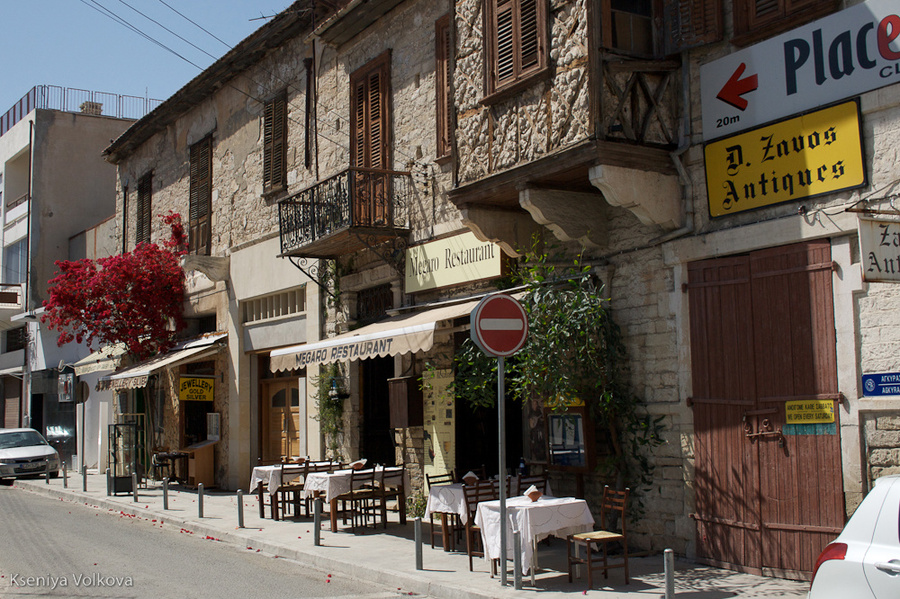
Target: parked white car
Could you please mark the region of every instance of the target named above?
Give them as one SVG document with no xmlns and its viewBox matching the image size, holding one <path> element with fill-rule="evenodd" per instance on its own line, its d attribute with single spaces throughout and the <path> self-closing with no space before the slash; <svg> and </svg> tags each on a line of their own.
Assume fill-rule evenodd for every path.
<svg viewBox="0 0 900 599">
<path fill-rule="evenodd" d="M 15 429 L 0 429 L 0 483 L 9 484 L 14 478 L 49 473 L 51 477 L 57 477 L 60 466 L 60 462 L 58 452 L 48 444 L 46 440 L 38 431 L 28 428 L 17 428 Z"/>
<path fill-rule="evenodd" d="M 900 599 L 900 475 L 892 475 L 877 479 L 874 487 L 865 498 L 837 538 L 824 549 L 817 561 L 808 595 L 808 599 Z"/>
</svg>

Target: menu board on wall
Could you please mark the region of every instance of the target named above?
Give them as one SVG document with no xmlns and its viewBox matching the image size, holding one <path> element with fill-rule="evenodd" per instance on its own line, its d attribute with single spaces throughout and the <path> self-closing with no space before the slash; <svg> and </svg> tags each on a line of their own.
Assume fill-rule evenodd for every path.
<svg viewBox="0 0 900 599">
<path fill-rule="evenodd" d="M 453 379 L 452 370 L 434 370 L 423 373 L 424 401 L 425 473 L 430 475 L 446 473 L 455 467 L 455 410 L 453 397 L 447 388 Z"/>
</svg>

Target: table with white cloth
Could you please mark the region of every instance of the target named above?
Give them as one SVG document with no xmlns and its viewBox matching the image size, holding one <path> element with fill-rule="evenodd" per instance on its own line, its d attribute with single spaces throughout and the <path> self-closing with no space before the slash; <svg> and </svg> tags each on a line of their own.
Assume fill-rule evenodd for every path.
<svg viewBox="0 0 900 599">
<path fill-rule="evenodd" d="M 312 472 L 308 474 L 304 483 L 303 498 L 316 497 L 321 497 L 330 504 L 330 516 L 332 533 L 337 531 L 337 502 L 340 496 L 351 492 L 353 469 L 344 469 L 331 472 Z M 404 498 L 400 498 L 399 507 L 401 518 L 405 520 L 405 511 L 406 507 Z M 384 466 L 376 466 L 375 471 L 375 479 L 379 480 L 380 474 L 384 470 Z M 408 474 L 404 468 L 403 473 L 403 488 L 408 487 Z"/>
<path fill-rule="evenodd" d="M 263 483 L 273 502 L 280 488 L 285 483 L 292 482 L 303 475 L 306 467 L 302 464 L 276 464 L 274 465 L 258 466 L 253 468 L 251 475 L 249 490 L 252 492 L 256 491 L 259 495 L 259 505 L 260 517 L 264 519 L 264 505 L 261 486 Z M 277 510 L 273 509 L 273 517 L 277 514 Z"/>
<path fill-rule="evenodd" d="M 534 502 L 526 496 L 518 496 L 507 499 L 507 559 L 513 558 L 513 534 L 512 523 L 519 530 L 521 541 L 521 560 L 523 575 L 531 568 L 533 580 L 536 565 L 535 556 L 536 543 L 550 536 L 565 538 L 571 534 L 592 531 L 594 523 L 594 519 L 585 500 L 573 498 L 559 498 L 543 496 Z M 480 528 L 486 560 L 496 559 L 500 557 L 500 504 L 499 500 L 478 503 L 475 524 Z"/>
<path fill-rule="evenodd" d="M 448 518 L 457 515 L 464 523 L 467 519 L 467 508 L 462 483 L 434 485 L 429 488 L 429 494 L 424 515 L 424 518 L 430 520 L 432 514 L 440 516 L 442 532 L 442 546 L 444 551 L 450 551 L 450 530 Z"/>
</svg>

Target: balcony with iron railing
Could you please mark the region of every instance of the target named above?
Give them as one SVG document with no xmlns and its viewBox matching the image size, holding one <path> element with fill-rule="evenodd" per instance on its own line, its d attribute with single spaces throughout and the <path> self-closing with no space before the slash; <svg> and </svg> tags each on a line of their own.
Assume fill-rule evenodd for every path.
<svg viewBox="0 0 900 599">
<path fill-rule="evenodd" d="M 406 172 L 352 167 L 295 194 L 279 202 L 279 218 L 281 255 L 308 258 L 336 258 L 406 236 L 409 231 L 409 215 L 413 194 L 412 174 Z"/>
<path fill-rule="evenodd" d="M 47 85 L 39 85 L 34 87 L 0 117 L 0 137 L 34 109 L 49 109 L 67 112 L 76 112 L 127 119 L 139 119 L 158 106 L 163 101 L 155 99 Z"/>
</svg>

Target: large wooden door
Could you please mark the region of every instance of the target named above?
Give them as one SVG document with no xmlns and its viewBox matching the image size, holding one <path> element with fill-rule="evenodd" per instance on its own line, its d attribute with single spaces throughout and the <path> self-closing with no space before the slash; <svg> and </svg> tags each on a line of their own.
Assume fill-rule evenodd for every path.
<svg viewBox="0 0 900 599">
<path fill-rule="evenodd" d="M 263 436 L 262 450 L 263 460 L 276 461 L 282 458 L 289 458 L 301 456 L 300 437 L 301 416 L 299 384 L 297 378 L 286 379 L 266 382 L 263 386 L 263 396 L 265 400 L 262 418 Z"/>
<path fill-rule="evenodd" d="M 788 401 L 815 400 L 838 401 L 829 241 L 824 240 L 759 251 L 748 255 L 703 261 L 689 265 L 689 279 L 695 443 L 695 476 L 698 555 L 710 562 L 756 572 L 795 577 L 808 576 L 822 547 L 841 530 L 844 521 L 839 422 L 816 425 L 786 424 L 785 405 Z"/>
</svg>

